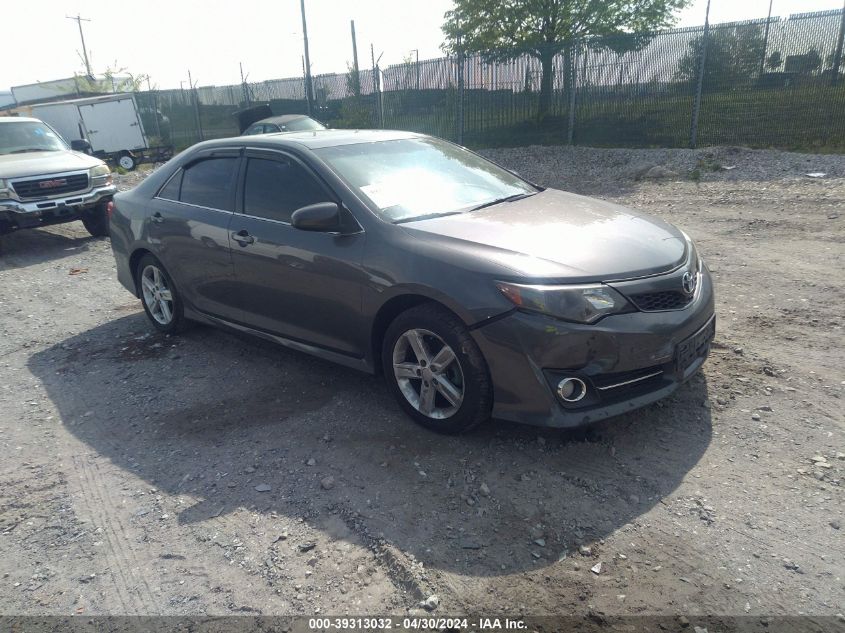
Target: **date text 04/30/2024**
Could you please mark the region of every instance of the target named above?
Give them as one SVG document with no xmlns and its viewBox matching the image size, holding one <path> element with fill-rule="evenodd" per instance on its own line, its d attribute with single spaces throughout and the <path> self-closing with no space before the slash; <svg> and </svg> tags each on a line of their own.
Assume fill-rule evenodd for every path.
<svg viewBox="0 0 845 633">
<path fill-rule="evenodd" d="M 336 618 L 324 617 L 308 619 L 309 629 L 326 631 L 335 630 L 422 630 L 523 630 L 527 628 L 525 622 L 520 619 L 500 618 L 458 618 L 436 617 L 405 617 L 401 619 L 389 617 L 356 617 Z"/>
</svg>

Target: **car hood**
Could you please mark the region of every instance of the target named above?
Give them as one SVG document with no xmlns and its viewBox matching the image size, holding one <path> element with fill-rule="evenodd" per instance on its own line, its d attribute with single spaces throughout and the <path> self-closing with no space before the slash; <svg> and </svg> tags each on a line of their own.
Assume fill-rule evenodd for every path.
<svg viewBox="0 0 845 633">
<path fill-rule="evenodd" d="M 410 222 L 400 225 L 419 238 L 439 240 L 452 247 L 489 260 L 523 277 L 564 280 L 574 282 L 619 280 L 658 274 L 677 268 L 686 258 L 686 239 L 680 230 L 665 222 L 608 202 L 552 189 L 547 189 L 535 195 L 472 212 Z"/>
<path fill-rule="evenodd" d="M 67 150 L 60 151 L 43 151 L 14 154 L 0 154 L 0 178 L 17 178 L 31 176 L 37 176 L 86 169 L 102 164 L 101 160 L 83 153 Z"/>
</svg>

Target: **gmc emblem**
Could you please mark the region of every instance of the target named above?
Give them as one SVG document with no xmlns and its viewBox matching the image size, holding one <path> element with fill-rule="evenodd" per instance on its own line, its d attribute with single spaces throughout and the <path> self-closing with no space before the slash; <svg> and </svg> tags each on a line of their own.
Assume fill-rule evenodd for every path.
<svg viewBox="0 0 845 633">
<path fill-rule="evenodd" d="M 56 179 L 52 180 L 43 181 L 39 182 L 39 188 L 44 189 L 59 187 L 67 184 L 67 179 Z"/>
</svg>

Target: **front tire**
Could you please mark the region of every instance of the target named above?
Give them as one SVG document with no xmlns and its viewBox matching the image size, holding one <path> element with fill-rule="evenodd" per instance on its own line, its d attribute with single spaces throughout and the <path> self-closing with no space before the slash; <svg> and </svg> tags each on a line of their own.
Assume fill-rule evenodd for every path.
<svg viewBox="0 0 845 633">
<path fill-rule="evenodd" d="M 389 388 L 404 411 L 418 424 L 440 433 L 455 434 L 467 432 L 490 418 L 493 402 L 491 381 L 484 357 L 464 324 L 453 314 L 439 305 L 427 303 L 408 310 L 399 315 L 387 329 L 382 347 L 382 366 Z"/>
<path fill-rule="evenodd" d="M 105 237 L 109 235 L 109 220 L 107 210 L 107 203 L 101 203 L 91 209 L 83 211 L 81 216 L 81 220 L 87 231 L 94 237 Z"/>
<path fill-rule="evenodd" d="M 175 334 L 184 330 L 187 324 L 184 314 L 183 303 L 174 283 L 162 264 L 153 255 L 147 254 L 141 258 L 136 271 L 137 284 L 146 315 L 154 327 L 161 332 L 168 334 Z"/>
</svg>

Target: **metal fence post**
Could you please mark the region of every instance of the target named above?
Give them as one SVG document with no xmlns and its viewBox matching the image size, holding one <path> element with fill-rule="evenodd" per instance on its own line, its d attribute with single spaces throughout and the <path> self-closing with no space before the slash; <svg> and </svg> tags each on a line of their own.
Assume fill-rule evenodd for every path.
<svg viewBox="0 0 845 633">
<path fill-rule="evenodd" d="M 697 145 L 698 128 L 702 95 L 708 43 L 709 39 L 709 18 L 710 0 L 708 0 L 706 14 L 704 29 L 702 37 L 700 64 L 693 107 L 690 136 L 690 148 L 695 149 Z"/>
<path fill-rule="evenodd" d="M 569 76 L 568 83 L 570 87 L 568 121 L 567 144 L 571 146 L 574 142 L 575 113 L 576 101 L 576 89 L 577 73 L 575 69 L 577 66 L 577 62 L 573 53 L 577 52 L 576 48 L 568 44 L 572 53 L 566 56 L 569 61 L 568 66 L 565 71 Z"/>
<path fill-rule="evenodd" d="M 843 51 L 843 45 L 845 42 L 845 6 L 843 6 L 839 33 L 837 45 L 834 54 L 831 83 L 832 87 L 836 85 L 838 81 L 840 69 L 842 63 Z"/>
<path fill-rule="evenodd" d="M 458 144 L 463 144 L 464 128 L 464 62 L 465 58 L 463 53 L 460 34 L 457 35 L 457 61 L 458 65 L 457 72 L 458 89 L 457 102 L 457 140 Z"/>
</svg>

